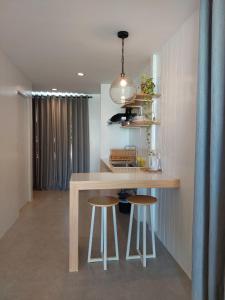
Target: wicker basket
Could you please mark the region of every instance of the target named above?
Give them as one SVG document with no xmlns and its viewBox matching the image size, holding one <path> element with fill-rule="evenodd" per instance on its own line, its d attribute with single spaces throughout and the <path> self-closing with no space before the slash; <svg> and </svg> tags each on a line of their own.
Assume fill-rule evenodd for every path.
<svg viewBox="0 0 225 300">
<path fill-rule="evenodd" d="M 126 149 L 111 149 L 110 152 L 110 160 L 113 161 L 126 161 L 124 162 L 136 161 L 136 150 Z"/>
</svg>

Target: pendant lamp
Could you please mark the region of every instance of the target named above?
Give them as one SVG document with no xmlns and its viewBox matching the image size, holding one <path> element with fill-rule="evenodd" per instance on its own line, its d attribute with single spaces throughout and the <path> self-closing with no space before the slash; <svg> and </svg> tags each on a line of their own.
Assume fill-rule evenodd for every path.
<svg viewBox="0 0 225 300">
<path fill-rule="evenodd" d="M 119 31 L 117 35 L 119 37 L 118 38 L 122 39 L 122 56 L 121 60 L 122 66 L 122 71 L 120 75 L 112 82 L 110 89 L 110 95 L 112 100 L 117 104 L 124 104 L 128 103 L 132 101 L 136 95 L 136 87 L 132 79 L 125 74 L 124 69 L 124 41 L 129 35 L 130 34 L 126 31 Z"/>
</svg>

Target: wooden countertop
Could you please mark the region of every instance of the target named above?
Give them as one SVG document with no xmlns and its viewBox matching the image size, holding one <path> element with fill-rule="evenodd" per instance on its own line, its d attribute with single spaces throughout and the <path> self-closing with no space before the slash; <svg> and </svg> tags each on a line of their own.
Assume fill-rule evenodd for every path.
<svg viewBox="0 0 225 300">
<path fill-rule="evenodd" d="M 180 188 L 180 180 L 176 177 L 167 172 L 152 173 L 142 172 L 124 173 L 114 173 L 110 172 L 94 173 L 75 173 L 71 175 L 70 185 L 79 190 L 88 190 L 109 189 L 132 188 Z"/>
</svg>

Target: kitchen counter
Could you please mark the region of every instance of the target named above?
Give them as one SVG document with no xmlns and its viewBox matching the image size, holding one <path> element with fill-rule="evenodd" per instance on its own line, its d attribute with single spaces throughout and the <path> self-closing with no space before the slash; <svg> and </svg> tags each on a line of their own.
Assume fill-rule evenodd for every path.
<svg viewBox="0 0 225 300">
<path fill-rule="evenodd" d="M 111 189 L 156 188 L 176 189 L 180 187 L 180 180 L 169 171 L 157 172 L 153 173 L 145 172 L 138 170 L 135 172 L 131 172 L 117 173 L 112 172 L 92 173 L 75 173 L 71 175 L 70 184 L 70 193 L 69 216 L 69 271 L 71 272 L 78 271 L 79 263 L 79 230 L 78 226 L 79 222 L 79 191 L 84 190 L 102 190 Z"/>
<path fill-rule="evenodd" d="M 116 173 L 130 173 L 143 172 L 147 169 L 144 167 L 117 167 L 113 166 L 109 160 L 107 159 L 101 159 L 101 170 Z"/>
</svg>

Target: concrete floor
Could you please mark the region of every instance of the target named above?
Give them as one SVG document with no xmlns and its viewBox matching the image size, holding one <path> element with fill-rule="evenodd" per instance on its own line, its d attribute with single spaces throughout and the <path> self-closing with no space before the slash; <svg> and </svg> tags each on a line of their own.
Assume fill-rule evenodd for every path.
<svg viewBox="0 0 225 300">
<path fill-rule="evenodd" d="M 35 192 L 34 201 L 24 207 L 18 220 L 8 232 L 0 241 L 0 300 L 90 300 L 112 299 L 117 300 L 135 299 L 142 300 L 146 299 L 157 300 L 186 300 L 191 299 L 191 282 L 158 240 L 157 243 L 157 258 L 153 260 L 148 260 L 147 268 L 143 269 L 139 261 L 124 261 L 129 216 L 117 213 L 121 261 L 108 263 L 108 271 L 103 271 L 102 263 L 87 264 L 87 249 L 90 219 L 90 208 L 85 200 L 90 196 L 90 192 L 81 192 L 81 196 L 84 201 L 80 201 L 80 273 L 68 273 L 68 193 L 62 192 Z M 94 243 L 94 255 L 98 255 L 99 243 L 99 224 L 96 224 L 96 237 Z M 109 237 L 111 241 L 109 253 L 113 254 L 113 238 L 109 229 Z M 94 191 L 91 195 L 96 194 Z"/>
</svg>

